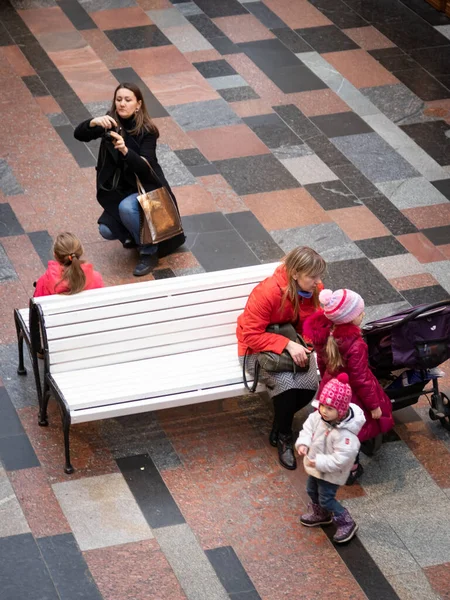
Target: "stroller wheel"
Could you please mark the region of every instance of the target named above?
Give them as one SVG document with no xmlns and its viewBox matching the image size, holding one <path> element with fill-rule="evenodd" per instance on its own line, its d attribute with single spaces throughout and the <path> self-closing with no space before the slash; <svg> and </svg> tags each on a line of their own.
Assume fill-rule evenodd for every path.
<svg viewBox="0 0 450 600">
<path fill-rule="evenodd" d="M 447 395 L 442 392 L 440 393 L 441 397 L 442 403 L 444 407 L 444 411 L 445 417 L 441 418 L 439 418 L 439 420 L 441 424 L 446 430 L 450 431 L 450 400 Z"/>
</svg>

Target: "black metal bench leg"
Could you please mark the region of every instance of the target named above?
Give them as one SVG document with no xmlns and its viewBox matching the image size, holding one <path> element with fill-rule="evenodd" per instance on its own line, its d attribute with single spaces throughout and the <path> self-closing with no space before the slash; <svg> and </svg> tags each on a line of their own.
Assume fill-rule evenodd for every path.
<svg viewBox="0 0 450 600">
<path fill-rule="evenodd" d="M 63 430 L 64 436 L 65 458 L 65 463 L 64 472 L 67 474 L 71 474 L 75 471 L 70 461 L 70 439 L 69 439 L 71 419 L 69 414 L 63 408 L 62 412 Z"/>
<path fill-rule="evenodd" d="M 19 365 L 17 371 L 17 375 L 26 375 L 27 371 L 24 365 L 23 343 L 24 341 L 23 335 L 19 332 L 18 341 Z"/>
<path fill-rule="evenodd" d="M 40 404 L 39 418 L 38 421 L 39 426 L 45 427 L 48 426 L 48 422 L 47 411 L 48 403 L 51 393 L 49 389 L 46 389 L 43 395 L 42 400 Z"/>
</svg>

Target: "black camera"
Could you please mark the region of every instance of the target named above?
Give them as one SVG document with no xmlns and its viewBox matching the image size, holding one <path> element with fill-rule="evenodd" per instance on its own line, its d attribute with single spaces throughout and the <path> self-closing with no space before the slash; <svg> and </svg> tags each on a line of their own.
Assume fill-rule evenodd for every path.
<svg viewBox="0 0 450 600">
<path fill-rule="evenodd" d="M 115 137 L 111 136 L 111 132 L 113 131 L 119 134 L 121 134 L 121 129 L 120 127 L 116 127 L 112 126 L 109 130 L 106 130 L 104 135 L 105 139 L 109 140 L 113 140 L 114 138 Z"/>
</svg>

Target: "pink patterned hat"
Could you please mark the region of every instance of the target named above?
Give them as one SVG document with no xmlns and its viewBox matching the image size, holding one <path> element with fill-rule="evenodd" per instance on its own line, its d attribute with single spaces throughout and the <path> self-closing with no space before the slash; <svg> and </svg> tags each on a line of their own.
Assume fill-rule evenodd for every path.
<svg viewBox="0 0 450 600">
<path fill-rule="evenodd" d="M 319 300 L 323 307 L 325 316 L 331 321 L 336 324 L 345 324 L 350 323 L 360 315 L 364 310 L 364 301 L 358 293 L 348 289 L 340 289 L 334 292 L 328 289 L 323 289 L 319 295 Z"/>
<path fill-rule="evenodd" d="M 348 383 L 349 379 L 347 373 L 343 373 L 332 379 L 324 386 L 319 398 L 319 403 L 336 409 L 338 413 L 339 420 L 343 419 L 346 416 L 352 396 L 352 391 L 350 386 Z"/>
</svg>

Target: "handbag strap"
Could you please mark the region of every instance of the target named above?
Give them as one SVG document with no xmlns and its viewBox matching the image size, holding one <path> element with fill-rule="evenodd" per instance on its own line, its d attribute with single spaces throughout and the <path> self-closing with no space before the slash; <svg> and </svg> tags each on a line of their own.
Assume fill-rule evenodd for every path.
<svg viewBox="0 0 450 600">
<path fill-rule="evenodd" d="M 162 184 L 153 168 L 151 166 L 149 162 L 145 157 L 141 155 L 140 158 L 146 163 L 149 168 L 150 172 L 152 176 L 159 185 L 161 187 L 166 187 L 162 185 Z M 135 175 L 137 184 L 138 191 L 140 195 L 145 194 L 146 192 L 144 187 L 138 177 L 136 173 Z"/>
<path fill-rule="evenodd" d="M 249 355 L 249 348 L 247 348 L 244 356 L 243 363 L 243 381 L 244 385 L 249 392 L 255 393 L 256 389 L 258 385 L 260 371 L 260 367 L 259 362 L 255 359 L 254 373 L 254 377 L 252 386 L 249 385 L 247 378 L 246 368 L 247 364 L 247 359 Z"/>
</svg>

